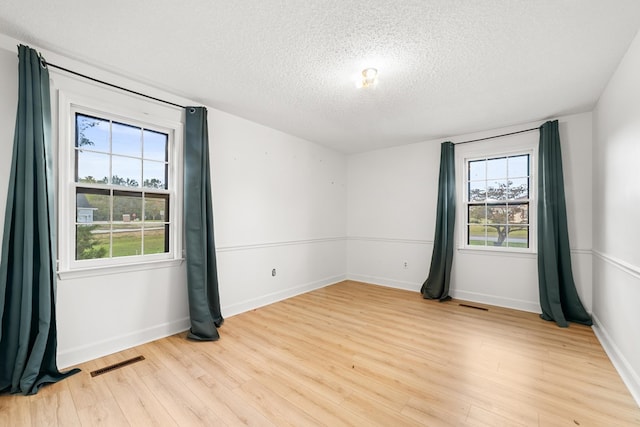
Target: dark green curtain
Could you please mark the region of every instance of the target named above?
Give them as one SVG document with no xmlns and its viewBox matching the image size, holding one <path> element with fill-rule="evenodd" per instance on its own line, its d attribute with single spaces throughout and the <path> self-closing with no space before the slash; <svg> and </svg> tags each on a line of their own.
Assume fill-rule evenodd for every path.
<svg viewBox="0 0 640 427">
<path fill-rule="evenodd" d="M 219 339 L 217 328 L 223 323 L 220 306 L 214 236 L 208 136 L 207 111 L 205 107 L 187 107 L 185 111 L 186 117 L 186 129 L 184 159 L 184 213 L 188 295 L 191 326 L 188 338 L 196 340 L 211 341 Z"/>
<path fill-rule="evenodd" d="M 592 320 L 584 308 L 577 293 L 572 272 L 565 199 L 561 149 L 557 120 L 544 123 L 540 128 L 538 180 L 538 268 L 540 301 L 543 319 L 556 322 L 560 327 L 567 327 L 570 321 L 592 326 Z"/>
<path fill-rule="evenodd" d="M 434 244 L 429 274 L 421 289 L 422 296 L 426 299 L 436 299 L 443 301 L 450 300 L 449 291 L 454 244 L 455 206 L 455 159 L 454 144 L 450 142 L 444 142 L 441 146 L 441 151 L 436 224 Z"/>
<path fill-rule="evenodd" d="M 3 233 L 2 256 L 0 263 L 0 392 L 27 395 L 36 393 L 41 386 L 58 381 L 80 371 L 75 369 L 65 373 L 59 372 L 56 362 L 57 339 L 55 305 L 56 273 L 56 222 L 53 198 L 54 184 L 52 169 L 52 157 L 49 77 L 46 65 L 35 50 L 21 45 L 19 49 L 19 93 L 14 142 Z"/>
</svg>

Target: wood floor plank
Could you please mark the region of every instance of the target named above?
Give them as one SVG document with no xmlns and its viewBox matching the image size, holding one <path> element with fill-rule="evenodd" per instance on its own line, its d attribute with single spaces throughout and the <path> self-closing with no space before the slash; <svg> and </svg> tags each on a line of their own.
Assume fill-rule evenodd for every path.
<svg viewBox="0 0 640 427">
<path fill-rule="evenodd" d="M 244 384 L 238 389 L 233 391 L 246 402 L 258 410 L 274 424 L 278 426 L 289 426 L 294 427 L 319 425 L 318 421 L 312 417 L 303 410 L 290 404 L 284 397 L 272 391 L 268 387 L 256 380 L 252 380 Z"/>
<path fill-rule="evenodd" d="M 510 417 L 505 417 L 474 405 L 473 404 L 465 421 L 465 424 L 469 426 L 498 427 L 524 427 L 524 424 L 519 423 Z"/>
<path fill-rule="evenodd" d="M 230 390 L 238 387 L 252 378 L 238 367 L 235 358 L 229 355 L 227 351 L 223 352 L 217 352 L 212 354 L 208 352 L 208 348 L 201 348 L 197 345 L 188 347 L 182 349 L 194 363 L 198 364 L 206 373 L 202 376 L 209 376 L 211 373 L 211 366 L 215 366 L 215 381 Z"/>
<path fill-rule="evenodd" d="M 463 425 L 468 415 L 472 403 L 464 400 L 439 393 L 425 393 L 419 398 L 411 398 L 401 412 L 405 416 L 421 424 L 435 427 L 442 426 Z"/>
<path fill-rule="evenodd" d="M 325 395 L 320 395 L 310 390 L 301 389 L 287 395 L 286 399 L 294 405 L 313 417 L 319 424 L 329 426 L 355 426 L 368 425 L 365 419 L 350 411 L 341 406 L 344 400 L 338 403 L 330 399 Z"/>
<path fill-rule="evenodd" d="M 404 426 L 408 427 L 415 426 L 421 426 L 425 423 L 413 419 L 405 415 L 400 411 L 393 410 L 386 405 L 380 405 L 377 401 L 373 401 L 361 395 L 353 393 L 340 405 L 348 410 L 355 413 L 366 420 L 365 426 Z"/>
<path fill-rule="evenodd" d="M 29 398 L 24 396 L 12 395 L 4 395 L 0 397 L 0 426 L 29 426 L 33 425 L 31 419 L 31 407 Z"/>
<path fill-rule="evenodd" d="M 157 374 L 144 376 L 142 380 L 147 387 L 159 402 L 171 416 L 172 421 L 181 426 L 224 426 L 226 425 L 211 409 L 206 402 L 202 400 L 189 389 L 184 382 L 175 378 L 172 373 L 166 372 L 161 372 Z"/>
<path fill-rule="evenodd" d="M 172 372 L 177 379 L 184 383 L 207 373 L 204 369 L 181 351 L 177 349 L 170 339 L 159 340 L 152 345 L 147 347 L 147 351 L 152 360 L 162 367 L 160 372 Z M 186 342 L 182 345 L 188 348 L 191 342 Z"/>
<path fill-rule="evenodd" d="M 103 360 L 86 362 L 82 367 L 82 371 L 64 380 L 69 388 L 77 411 L 99 404 L 101 402 L 113 399 L 113 396 L 103 378 L 97 377 L 93 378 L 89 375 L 91 371 L 108 365 Z"/>
<path fill-rule="evenodd" d="M 203 375 L 187 383 L 187 388 L 200 398 L 223 422 L 230 426 L 238 426 L 242 425 L 251 426 L 264 426 L 266 427 L 275 425 L 251 405 L 247 405 L 241 398 L 222 385 L 218 384 L 215 380 L 216 376 Z"/>
<path fill-rule="evenodd" d="M 58 426 L 71 427 L 81 425 L 70 390 L 66 387 L 65 387 L 58 391 L 53 399 L 51 408 L 56 414 L 56 418 Z M 48 415 L 45 411 L 44 416 Z M 32 420 L 36 420 L 33 417 Z"/>
<path fill-rule="evenodd" d="M 104 379 L 128 422 L 132 425 L 160 425 L 171 426 L 176 425 L 167 411 L 153 395 L 140 378 L 132 366 L 127 366 L 104 375 Z M 144 363 L 147 361 L 137 362 Z"/>
<path fill-rule="evenodd" d="M 78 415 L 83 426 L 128 426 L 130 425 L 115 399 L 111 398 L 112 399 L 103 400 L 91 405 L 78 410 Z"/>
</svg>

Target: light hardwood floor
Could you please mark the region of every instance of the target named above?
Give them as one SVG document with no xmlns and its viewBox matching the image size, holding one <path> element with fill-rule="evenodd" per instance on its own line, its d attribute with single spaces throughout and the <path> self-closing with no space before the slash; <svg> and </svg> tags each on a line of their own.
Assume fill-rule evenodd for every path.
<svg viewBox="0 0 640 427">
<path fill-rule="evenodd" d="M 542 320 L 535 314 L 487 306 L 488 312 L 461 306 L 459 301 L 441 303 L 424 300 L 416 293 L 347 281 L 226 319 L 219 342 L 191 342 L 180 334 L 80 365 L 84 372 L 44 389 L 34 396 L 0 396 L 0 426 L 76 426 L 236 425 L 279 426 L 352 425 L 359 426 L 613 426 L 640 425 L 640 411 L 589 327 L 573 324 L 565 330 Z M 91 378 L 90 371 L 142 354 L 146 360 Z"/>
</svg>

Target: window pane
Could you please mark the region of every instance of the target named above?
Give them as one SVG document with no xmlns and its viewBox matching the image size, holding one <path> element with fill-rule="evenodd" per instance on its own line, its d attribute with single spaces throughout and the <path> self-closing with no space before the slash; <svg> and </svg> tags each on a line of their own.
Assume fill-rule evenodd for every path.
<svg viewBox="0 0 640 427">
<path fill-rule="evenodd" d="M 498 179 L 503 179 L 507 177 L 507 159 L 504 157 L 502 158 L 491 159 L 487 160 L 487 180 Z"/>
<path fill-rule="evenodd" d="M 485 180 L 480 182 L 469 182 L 468 197 L 468 201 L 484 201 L 486 198 L 486 184 Z"/>
<path fill-rule="evenodd" d="M 477 161 L 470 161 L 468 164 L 469 170 L 469 174 L 468 181 L 482 180 L 486 180 L 486 160 L 479 160 Z"/>
<path fill-rule="evenodd" d="M 85 183 L 106 183 L 109 175 L 109 155 L 89 152 L 81 150 L 76 150 L 76 182 Z"/>
<path fill-rule="evenodd" d="M 512 204 L 514 205 L 509 205 L 508 210 L 508 216 L 509 224 L 528 224 L 529 220 L 529 204 Z"/>
<path fill-rule="evenodd" d="M 148 159 L 162 161 L 164 162 L 168 160 L 167 157 L 168 135 L 150 130 L 143 130 L 143 136 L 144 140 L 143 144 L 144 150 L 143 158 Z"/>
<path fill-rule="evenodd" d="M 468 225 L 468 244 L 476 246 L 486 246 L 486 237 L 487 227 L 480 225 Z"/>
<path fill-rule="evenodd" d="M 486 205 L 469 205 L 468 208 L 468 222 L 472 224 L 486 224 Z"/>
<path fill-rule="evenodd" d="M 112 124 L 112 154 L 119 154 L 128 156 L 141 157 L 142 155 L 142 129 L 138 127 L 114 122 Z"/>
<path fill-rule="evenodd" d="M 162 162 L 150 161 L 144 160 L 144 174 L 143 187 L 148 188 L 164 189 L 168 188 L 167 185 L 167 165 Z"/>
<path fill-rule="evenodd" d="M 146 194 L 144 199 L 145 217 L 145 222 L 169 222 L 169 196 L 167 195 Z"/>
<path fill-rule="evenodd" d="M 510 247 L 525 248 L 529 247 L 529 226 L 510 226 L 507 246 Z"/>
<path fill-rule="evenodd" d="M 529 177 L 529 155 L 520 155 L 522 156 L 508 157 L 508 175 L 510 178 L 525 177 Z"/>
<path fill-rule="evenodd" d="M 75 147 L 108 153 L 109 151 L 109 121 L 88 116 L 80 114 L 76 114 L 76 136 Z"/>
<path fill-rule="evenodd" d="M 525 199 L 529 199 L 529 182 L 528 178 L 517 178 L 509 181 L 509 185 L 508 198 L 512 200 Z"/>
<path fill-rule="evenodd" d="M 110 217 L 110 197 L 109 190 L 88 189 L 82 188 L 77 188 L 76 193 L 76 223 L 88 224 L 109 222 Z"/>
<path fill-rule="evenodd" d="M 135 192 L 114 191 L 113 206 L 113 220 L 114 224 L 128 224 L 128 228 L 139 228 L 139 225 L 131 225 L 136 222 L 140 221 L 142 212 L 142 194 Z"/>
<path fill-rule="evenodd" d="M 158 224 L 158 226 L 153 226 L 149 229 L 145 224 L 144 235 L 144 254 L 150 254 L 165 253 L 169 251 L 168 246 L 169 248 L 169 226 L 164 224 Z"/>
<path fill-rule="evenodd" d="M 506 224 L 496 224 L 487 227 L 487 235 L 488 245 L 498 247 L 505 246 L 506 242 L 508 229 Z"/>
<path fill-rule="evenodd" d="M 492 200 L 506 200 L 507 196 L 507 180 L 495 180 L 487 182 L 487 199 Z"/>
<path fill-rule="evenodd" d="M 490 204 L 487 208 L 487 224 L 507 224 L 507 207 L 504 205 L 495 206 Z"/>
<path fill-rule="evenodd" d="M 121 223 L 117 224 L 114 222 L 112 240 L 112 256 L 114 257 L 129 256 L 142 255 L 142 230 L 139 228 L 134 228 L 134 224 L 130 223 Z"/>
<path fill-rule="evenodd" d="M 139 187 L 141 182 L 142 168 L 142 159 L 135 159 L 117 156 L 112 156 L 113 165 L 112 166 L 113 175 L 110 182 L 114 185 L 130 187 Z"/>
<path fill-rule="evenodd" d="M 83 260 L 109 257 L 109 225 L 87 224 L 76 225 L 76 260 Z"/>
</svg>

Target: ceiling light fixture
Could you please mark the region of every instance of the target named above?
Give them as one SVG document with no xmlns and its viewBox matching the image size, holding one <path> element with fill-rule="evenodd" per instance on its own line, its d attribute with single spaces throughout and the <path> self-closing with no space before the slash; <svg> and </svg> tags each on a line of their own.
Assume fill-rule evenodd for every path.
<svg viewBox="0 0 640 427">
<path fill-rule="evenodd" d="M 375 87 L 379 81 L 377 77 L 378 73 L 377 69 L 373 68 L 368 68 L 362 71 L 362 79 L 357 81 L 356 85 L 358 88 L 362 88 Z"/>
</svg>

